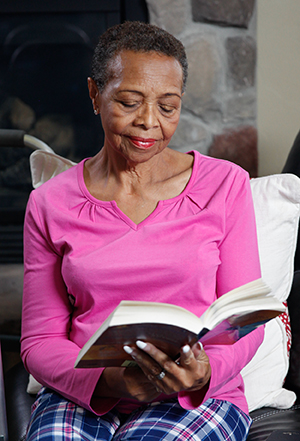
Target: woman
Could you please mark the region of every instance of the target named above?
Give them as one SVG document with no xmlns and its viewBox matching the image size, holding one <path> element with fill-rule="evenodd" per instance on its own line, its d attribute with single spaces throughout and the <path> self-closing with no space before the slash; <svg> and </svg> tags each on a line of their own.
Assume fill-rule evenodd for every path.
<svg viewBox="0 0 300 441">
<path fill-rule="evenodd" d="M 181 305 L 200 316 L 215 299 L 231 289 L 260 277 L 254 215 L 248 175 L 236 165 L 204 156 L 195 151 L 185 154 L 167 148 L 179 122 L 181 103 L 187 76 L 187 62 L 183 45 L 168 33 L 152 25 L 134 22 L 115 26 L 102 35 L 95 51 L 92 77 L 87 81 L 95 114 L 100 114 L 105 135 L 104 146 L 95 157 L 87 159 L 32 192 L 28 205 L 25 224 L 25 264 L 22 339 L 22 355 L 25 366 L 44 386 L 34 406 L 27 436 L 28 440 L 75 436 L 85 439 L 114 440 L 173 440 L 177 439 L 246 440 L 250 422 L 240 371 L 250 360 L 263 340 L 263 329 L 258 329 L 232 346 L 182 347 L 179 364 L 146 341 L 124 348 L 138 364 L 137 368 L 74 369 L 74 363 L 82 346 L 122 299 L 159 301 Z"/>
</svg>

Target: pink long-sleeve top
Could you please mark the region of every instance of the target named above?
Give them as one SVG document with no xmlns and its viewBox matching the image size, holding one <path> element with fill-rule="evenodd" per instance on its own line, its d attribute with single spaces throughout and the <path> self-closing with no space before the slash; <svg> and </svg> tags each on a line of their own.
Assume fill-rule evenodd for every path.
<svg viewBox="0 0 300 441">
<path fill-rule="evenodd" d="M 114 201 L 101 201 L 93 197 L 86 188 L 83 176 L 84 161 L 42 185 L 31 193 L 27 208 L 24 231 L 25 264 L 21 350 L 24 363 L 27 369 L 38 381 L 98 415 L 104 414 L 116 405 L 120 411 L 128 412 L 141 404 L 133 400 L 93 398 L 93 393 L 103 369 L 74 369 L 74 364 L 80 349 L 121 300 L 159 301 L 183 306 L 200 316 L 215 299 L 230 290 L 261 276 L 258 253 L 254 212 L 248 174 L 236 165 L 192 152 L 194 159 L 192 175 L 184 191 L 177 197 L 160 201 L 152 214 L 137 225 L 122 213 Z M 209 397 L 230 401 L 244 411 L 248 410 L 240 371 L 250 361 L 264 338 L 262 326 L 232 346 L 205 346 L 210 361 L 212 373 L 208 391 L 180 392 L 178 396 L 179 403 L 186 409 L 196 408 Z"/>
</svg>

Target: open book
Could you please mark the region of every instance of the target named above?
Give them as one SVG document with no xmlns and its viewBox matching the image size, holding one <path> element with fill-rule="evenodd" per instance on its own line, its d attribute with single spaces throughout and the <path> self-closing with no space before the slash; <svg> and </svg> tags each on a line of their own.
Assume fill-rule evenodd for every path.
<svg viewBox="0 0 300 441">
<path fill-rule="evenodd" d="M 133 360 L 123 349 L 123 345 L 134 345 L 137 340 L 150 342 L 174 359 L 179 356 L 180 348 L 187 344 L 192 345 L 199 340 L 204 344 L 232 344 L 259 326 L 282 313 L 285 309 L 282 303 L 277 299 L 268 295 L 271 291 L 261 278 L 231 291 L 217 299 L 205 312 L 200 318 L 183 308 L 171 304 L 152 302 L 130 301 L 122 301 L 88 341 L 80 351 L 75 364 L 75 368 L 86 368 L 116 366 L 129 366 L 134 364 Z"/>
</svg>

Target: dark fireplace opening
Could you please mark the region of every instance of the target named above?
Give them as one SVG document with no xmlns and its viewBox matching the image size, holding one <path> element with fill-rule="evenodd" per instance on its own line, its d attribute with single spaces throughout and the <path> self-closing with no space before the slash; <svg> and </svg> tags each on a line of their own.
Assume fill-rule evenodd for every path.
<svg viewBox="0 0 300 441">
<path fill-rule="evenodd" d="M 99 118 L 94 115 L 87 88 L 87 78 L 90 73 L 90 64 L 94 46 L 97 42 L 99 35 L 112 25 L 128 20 L 148 21 L 146 0 L 44 0 L 40 3 L 33 0 L 16 0 L 0 7 L 0 128 L 11 129 L 21 129 L 49 144 L 55 152 L 76 162 L 85 157 L 94 155 L 101 147 L 103 142 L 103 132 Z M 30 150 L 6 147 L 0 147 L 0 263 L 11 263 L 22 262 L 22 231 L 25 208 L 28 196 L 32 188 L 29 167 Z"/>
</svg>

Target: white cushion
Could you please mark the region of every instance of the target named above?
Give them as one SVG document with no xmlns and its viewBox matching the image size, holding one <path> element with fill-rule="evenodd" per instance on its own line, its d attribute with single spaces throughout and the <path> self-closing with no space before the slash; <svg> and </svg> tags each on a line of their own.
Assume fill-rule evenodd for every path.
<svg viewBox="0 0 300 441">
<path fill-rule="evenodd" d="M 76 163 L 66 158 L 60 156 L 54 153 L 41 150 L 35 150 L 30 156 L 30 165 L 32 184 L 34 188 L 37 188 L 45 182 L 71 167 L 75 165 Z"/>
<path fill-rule="evenodd" d="M 282 174 L 251 179 L 251 187 L 253 196 L 256 219 L 260 259 L 263 279 L 271 287 L 273 295 L 283 302 L 288 298 L 293 278 L 294 260 L 298 229 L 300 209 L 300 180 L 297 176 L 289 174 Z M 282 388 L 288 369 L 289 347 L 287 328 L 282 317 L 279 317 L 266 324 L 264 341 L 251 361 L 242 371 L 245 387 L 245 391 L 250 411 L 265 406 L 288 408 L 293 404 L 296 398 L 295 393 Z"/>
<path fill-rule="evenodd" d="M 42 386 L 30 373 L 29 377 L 29 381 L 27 387 L 27 393 L 32 394 L 37 394 L 41 388 Z"/>
</svg>

